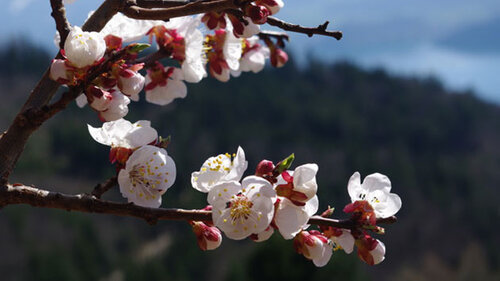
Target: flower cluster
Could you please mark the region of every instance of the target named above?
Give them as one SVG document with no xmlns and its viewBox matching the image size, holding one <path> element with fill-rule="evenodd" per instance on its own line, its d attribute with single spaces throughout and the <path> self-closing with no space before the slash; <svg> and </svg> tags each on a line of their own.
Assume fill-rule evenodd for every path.
<svg viewBox="0 0 500 281">
<path fill-rule="evenodd" d="M 207 13 L 203 15 L 174 18 L 167 21 L 140 20 L 130 19 L 118 12 L 99 33 L 82 31 L 78 26 L 72 27 L 61 51 L 62 59 L 53 60 L 50 71 L 50 79 L 84 92 L 77 100 L 78 106 L 89 105 L 104 123 L 101 128 L 87 127 L 94 140 L 110 147 L 109 161 L 117 167 L 117 180 L 121 194 L 130 202 L 142 207 L 159 208 L 163 194 L 175 183 L 176 165 L 165 149 L 167 144 L 151 126 L 149 120 L 132 123 L 121 118 L 127 115 L 129 102 L 140 100 L 140 93 L 144 89 L 146 101 L 158 105 L 166 105 L 187 96 L 187 83 L 197 83 L 209 75 L 222 82 L 227 82 L 231 76 L 238 77 L 243 72 L 261 72 L 268 58 L 274 67 L 282 67 L 289 59 L 284 50 L 284 37 L 260 33 L 260 26 L 268 21 L 269 16 L 277 13 L 285 4 L 280 0 L 243 1 L 237 10 Z M 359 258 L 372 266 L 384 261 L 385 245 L 371 234 L 383 234 L 385 230 L 377 225 L 378 220 L 392 217 L 401 207 L 401 198 L 391 192 L 391 183 L 387 177 L 378 173 L 367 176 L 362 183 L 358 171 L 349 179 L 348 190 L 352 202 L 342 210 L 350 216 L 344 229 L 325 224 L 318 229 L 308 230 L 311 219 L 319 209 L 317 175 L 319 168 L 317 164 L 311 163 L 300 165 L 293 170 L 289 169 L 294 159 L 294 154 L 277 163 L 267 160 L 259 162 L 254 174 L 244 177 L 248 165 L 243 148 L 239 147 L 234 154 L 225 153 L 208 158 L 198 171 L 191 173 L 192 188 L 207 194 L 207 206 L 202 211 L 211 211 L 211 221 L 189 221 L 201 250 L 213 250 L 221 245 L 223 232 L 230 239 L 239 240 L 249 238 L 257 243 L 269 239 L 276 230 L 285 240 L 293 240 L 294 249 L 319 267 L 327 265 L 334 251 L 341 249 L 350 254 L 356 246 Z M 156 52 L 142 58 L 138 57 L 139 52 L 151 45 L 134 42 L 124 47 L 124 43 L 145 38 L 157 47 Z M 320 216 L 326 219 L 334 212 L 330 207 Z"/>
<path fill-rule="evenodd" d="M 387 177 L 380 174 L 369 175 L 361 185 L 360 175 L 356 172 L 349 181 L 348 190 L 353 201 L 344 208 L 345 213 L 352 214 L 350 221 L 353 226 L 347 229 L 321 225 L 319 230 L 307 230 L 309 220 L 318 211 L 319 201 L 316 194 L 318 189 L 316 177 L 319 167 L 315 164 L 306 164 L 298 166 L 293 171 L 287 170 L 294 158 L 293 155 L 275 165 L 272 161 L 264 160 L 258 164 L 254 176 L 242 177 L 248 165 L 243 150 L 240 146 L 235 154 L 222 154 L 208 158 L 199 170 L 192 173 L 191 181 L 193 188 L 207 194 L 207 201 L 212 212 L 212 225 L 206 226 L 210 228 L 210 233 L 219 233 L 214 229 L 219 229 L 229 238 L 239 240 L 247 237 L 259 243 L 270 238 L 276 229 L 284 239 L 292 239 L 296 251 L 312 261 L 317 266 L 323 266 L 327 264 L 334 251 L 341 249 L 350 254 L 356 245 L 359 258 L 372 266 L 384 260 L 385 246 L 381 241 L 370 236 L 368 230 L 380 234 L 384 231 L 376 225 L 377 218 L 387 218 L 395 214 L 401 207 L 401 200 L 396 194 L 390 193 L 391 185 Z M 328 218 L 334 210 L 330 208 L 321 215 Z M 207 222 L 196 222 L 197 227 L 205 226 Z M 221 245 L 218 240 L 210 245 Z M 195 234 L 199 237 L 200 230 L 195 230 Z M 220 235 L 210 235 L 214 237 L 221 239 Z M 199 246 L 204 250 L 209 248 Z"/>
<path fill-rule="evenodd" d="M 85 85 L 84 94 L 77 98 L 77 104 L 81 107 L 88 103 L 91 108 L 95 110 L 102 121 L 115 121 L 128 115 L 128 106 L 131 101 L 138 101 L 140 92 L 144 89 L 146 101 L 160 105 L 166 105 L 178 98 L 184 98 L 187 94 L 187 87 L 185 83 L 198 83 L 209 74 L 220 81 L 225 82 L 229 80 L 231 75 L 237 77 L 243 72 L 258 72 L 264 69 L 266 59 L 270 59 L 272 66 L 281 67 L 287 62 L 288 56 L 282 49 L 284 43 L 280 38 L 275 43 L 268 37 L 262 38 L 263 45 L 259 43 L 259 37 L 255 36 L 260 30 L 260 25 L 266 22 L 268 15 L 275 14 L 285 4 L 280 0 L 258 0 L 247 5 L 242 10 L 246 16 L 241 18 L 232 14 L 211 12 L 202 16 L 187 16 L 172 19 L 168 21 L 140 20 L 131 19 L 119 13 L 114 16 L 99 33 L 82 31 L 80 27 L 74 25 L 64 43 L 64 49 L 60 51 L 64 59 L 53 59 L 50 71 L 50 78 L 69 87 Z M 123 47 L 123 43 L 142 39 L 147 36 L 158 49 L 154 54 L 138 59 L 138 53 L 150 45 L 134 43 Z M 214 33 L 203 32 L 202 22 Z M 165 58 L 171 59 L 166 67 L 161 60 Z"/>
<path fill-rule="evenodd" d="M 95 128 L 89 125 L 88 128 L 90 134 L 94 140 L 100 143 L 111 147 L 110 154 L 110 161 L 117 164 L 118 174 L 117 178 L 121 193 L 128 201 L 140 206 L 147 207 L 159 207 L 162 201 L 161 196 L 172 186 L 175 181 L 176 175 L 176 167 L 173 160 L 157 141 L 158 135 L 155 129 L 150 126 L 150 122 L 142 120 L 132 124 L 132 123 L 124 119 L 120 119 L 115 121 L 105 122 L 101 128 Z"/>
</svg>

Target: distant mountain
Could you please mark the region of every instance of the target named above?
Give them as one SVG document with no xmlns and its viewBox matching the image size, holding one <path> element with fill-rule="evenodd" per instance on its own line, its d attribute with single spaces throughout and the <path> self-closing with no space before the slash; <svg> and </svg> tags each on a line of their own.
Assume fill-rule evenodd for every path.
<svg viewBox="0 0 500 281">
<path fill-rule="evenodd" d="M 251 174 L 260 159 L 279 160 L 293 152 L 297 155 L 295 165 L 311 162 L 319 163 L 318 183 L 321 209 L 331 205 L 337 208 L 336 216 L 343 217 L 341 210 L 348 201 L 347 182 L 354 170 L 365 176 L 376 171 L 390 176 L 394 191 L 404 200 L 398 223 L 387 227 L 387 234 L 381 238 L 387 246 L 387 259 L 379 266 L 368 268 L 354 257 L 336 253 L 326 268 L 316 270 L 309 261 L 293 253 L 291 242 L 275 237 L 268 244 L 238 243 L 225 239 L 222 247 L 214 253 L 203 253 L 198 250 L 188 226 L 177 222 L 163 222 L 152 228 L 137 220 L 18 207 L 9 207 L 0 213 L 0 248 L 8 259 L 0 260 L 0 271 L 7 280 L 111 280 L 188 280 L 201 279 L 224 280 L 265 280 L 285 278 L 289 280 L 331 280 L 477 280 L 497 280 L 500 263 L 499 218 L 497 198 L 500 190 L 500 107 L 480 101 L 469 92 L 452 93 L 447 91 L 433 78 L 392 77 L 382 70 L 366 71 L 346 62 L 328 65 L 313 61 L 306 69 L 298 70 L 292 63 L 280 70 L 268 69 L 259 74 L 245 74 L 226 83 L 208 79 L 198 84 L 188 85 L 188 96 L 163 108 L 142 102 L 131 104 L 128 120 L 149 119 L 162 136 L 173 136 L 168 150 L 177 163 L 178 175 L 176 183 L 164 197 L 164 207 L 202 208 L 206 202 L 204 196 L 190 188 L 189 177 L 208 156 L 235 151 L 239 144 L 245 149 L 249 162 L 247 174 Z M 90 108 L 79 109 L 72 105 L 70 109 L 58 115 L 33 136 L 17 168 L 14 179 L 65 192 L 90 191 L 94 185 L 113 173 L 113 168 L 107 162 L 107 148 L 92 141 L 86 130 L 86 123 L 100 124 Z M 11 90 L 0 92 L 5 103 L 19 103 L 19 98 L 28 95 L 0 78 L 0 86 Z M 9 75 L 20 80 L 25 73 L 13 70 Z M 122 200 L 115 190 L 106 197 Z M 12 118 L 15 111 L 11 109 L 6 118 Z M 20 57 L 22 65 L 31 65 Z M 120 275 L 124 279 L 111 279 Z"/>
</svg>

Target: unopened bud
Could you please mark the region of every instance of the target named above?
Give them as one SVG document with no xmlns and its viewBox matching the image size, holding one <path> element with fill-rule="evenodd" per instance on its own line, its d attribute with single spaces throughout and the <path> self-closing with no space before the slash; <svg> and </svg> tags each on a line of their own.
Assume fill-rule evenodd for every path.
<svg viewBox="0 0 500 281">
<path fill-rule="evenodd" d="M 113 98 L 112 94 L 110 92 L 106 91 L 101 88 L 94 85 L 92 85 L 86 88 L 86 95 L 90 106 L 94 109 L 98 111 L 102 111 L 106 110 L 109 106 Z"/>
<path fill-rule="evenodd" d="M 267 22 L 267 18 L 269 15 L 269 11 L 265 6 L 257 5 L 248 5 L 245 9 L 245 14 L 256 24 L 263 24 Z"/>
<path fill-rule="evenodd" d="M 264 177 L 262 176 L 267 175 L 271 174 L 275 167 L 275 166 L 272 161 L 266 160 L 262 160 L 257 166 L 255 174 L 257 176 Z"/>
<path fill-rule="evenodd" d="M 275 48 L 271 50 L 271 64 L 275 67 L 279 68 L 285 65 L 288 60 L 288 56 L 286 52 L 279 48 Z"/>
<path fill-rule="evenodd" d="M 222 240 L 222 236 L 220 231 L 217 227 L 213 226 L 207 226 L 204 222 L 198 221 L 191 222 L 193 231 L 197 238 L 198 245 L 202 251 L 210 250 L 214 250 L 220 246 Z"/>
</svg>

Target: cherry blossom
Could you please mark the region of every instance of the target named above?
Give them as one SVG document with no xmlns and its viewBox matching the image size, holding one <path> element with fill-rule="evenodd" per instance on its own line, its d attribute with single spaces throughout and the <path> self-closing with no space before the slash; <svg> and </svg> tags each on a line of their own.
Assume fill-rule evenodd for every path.
<svg viewBox="0 0 500 281">
<path fill-rule="evenodd" d="M 348 184 L 348 192 L 353 203 L 359 200 L 366 200 L 373 208 L 377 218 L 387 218 L 397 213 L 402 205 L 400 197 L 396 194 L 390 193 L 391 187 L 391 182 L 387 176 L 377 173 L 366 176 L 362 184 L 361 181 L 359 172 L 355 172 L 351 177 Z"/>
<path fill-rule="evenodd" d="M 101 128 L 95 128 L 89 125 L 88 126 L 88 131 L 94 140 L 101 144 L 113 147 L 120 147 L 133 149 L 150 144 L 156 141 L 158 136 L 157 131 L 150 126 L 150 121 L 146 120 L 140 120 L 134 123 L 124 119 L 118 119 L 117 121 L 104 122 Z"/>
<path fill-rule="evenodd" d="M 148 69 L 148 73 L 145 82 L 146 100 L 151 103 L 161 105 L 167 105 L 177 98 L 184 98 L 187 94 L 187 88 L 182 79 L 183 77 L 183 73 L 179 68 L 169 67 L 164 68 L 159 62 L 155 66 Z"/>
<path fill-rule="evenodd" d="M 280 9 L 284 7 L 284 2 L 281 0 L 258 0 L 254 2 L 257 5 L 261 5 L 266 7 L 269 11 L 270 15 L 273 15 L 279 12 Z"/>
<path fill-rule="evenodd" d="M 274 213 L 274 206 L 273 201 L 276 194 L 271 185 L 267 180 L 256 176 L 248 176 L 242 180 L 241 184 L 236 181 L 223 182 L 216 185 L 211 188 L 208 194 L 208 203 L 213 206 L 212 214 L 213 224 L 223 231 L 227 237 L 237 240 L 243 239 L 254 233 L 260 233 L 269 227 Z"/>
<path fill-rule="evenodd" d="M 316 174 L 318 170 L 318 165 L 313 163 L 311 164 L 305 164 L 298 167 L 293 171 L 284 171 L 281 176 L 284 181 L 279 181 L 276 190 L 278 195 L 289 199 L 295 204 L 299 206 L 303 206 L 309 200 L 316 196 L 317 188 L 316 178 Z"/>
<path fill-rule="evenodd" d="M 239 181 L 248 167 L 248 163 L 245 159 L 245 155 L 244 150 L 239 146 L 236 154 L 233 154 L 233 159 L 229 153 L 219 155 L 208 158 L 203 164 L 198 172 L 193 172 L 191 176 L 191 183 L 194 189 L 206 193 L 210 191 L 213 186 L 221 182 L 228 181 Z"/>
<path fill-rule="evenodd" d="M 355 242 L 355 240 L 353 236 L 350 231 L 351 230 L 346 229 L 342 229 L 333 227 L 328 227 L 324 229 L 322 229 L 323 235 L 324 235 L 332 241 L 335 245 L 336 246 L 334 250 L 338 250 L 342 249 L 343 250 L 348 254 L 352 253 Z"/>
<path fill-rule="evenodd" d="M 83 32 L 79 26 L 73 26 L 64 44 L 64 53 L 67 59 L 76 67 L 81 68 L 91 65 L 98 61 L 103 57 L 106 50 L 106 45 L 104 40 L 102 34 L 95 32 Z"/>
<path fill-rule="evenodd" d="M 239 68 L 239 62 L 242 52 L 242 43 L 240 39 L 235 37 L 233 33 L 233 28 L 229 21 L 226 26 L 226 30 L 221 30 L 223 29 L 216 30 L 214 35 L 207 35 L 207 44 L 211 50 L 207 54 L 209 65 L 209 70 L 211 75 L 218 80 L 222 82 L 226 82 L 229 80 L 231 71 L 237 71 Z"/>
<path fill-rule="evenodd" d="M 307 223 L 311 216 L 312 216 L 316 213 L 318 209 L 319 203 L 317 196 L 315 196 L 310 200 L 308 200 L 304 206 L 298 206 L 288 199 L 283 197 L 278 197 L 279 199 L 278 206 L 275 211 L 276 213 L 274 219 L 275 224 L 280 232 L 284 239 L 292 239 L 302 230 L 307 227 Z"/>
<path fill-rule="evenodd" d="M 113 121 L 122 118 L 127 115 L 128 111 L 128 104 L 130 103 L 130 99 L 124 95 L 120 92 L 114 89 L 111 89 L 110 92 L 112 96 L 111 101 L 108 107 L 104 110 L 99 112 L 99 117 L 104 121 Z"/>
<path fill-rule="evenodd" d="M 132 153 L 127 161 L 124 169 L 120 170 L 118 176 L 118 180 L 121 194 L 131 202 L 139 206 L 155 208 L 161 206 L 161 197 L 174 183 L 176 176 L 176 167 L 173 160 L 164 149 L 149 145 L 145 145 Z"/>
<path fill-rule="evenodd" d="M 128 69 L 122 69 L 118 74 L 118 78 L 117 85 L 121 92 L 129 97 L 133 100 L 137 101 L 139 92 L 143 89 L 145 83 L 145 79 L 142 75 L 135 71 Z"/>
<path fill-rule="evenodd" d="M 330 259 L 332 254 L 332 249 L 329 243 L 327 238 L 318 231 L 313 230 L 311 231 L 302 231 L 295 237 L 294 242 L 294 246 L 296 251 L 300 254 L 304 255 L 308 259 L 312 260 L 314 264 L 318 267 L 322 267 L 326 265 Z"/>
</svg>

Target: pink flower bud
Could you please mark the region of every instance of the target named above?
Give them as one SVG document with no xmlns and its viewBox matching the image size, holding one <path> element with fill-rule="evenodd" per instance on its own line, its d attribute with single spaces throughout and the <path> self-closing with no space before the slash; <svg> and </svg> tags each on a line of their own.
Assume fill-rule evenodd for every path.
<svg viewBox="0 0 500 281">
<path fill-rule="evenodd" d="M 304 255 L 308 259 L 312 260 L 314 264 L 318 267 L 325 266 L 328 262 L 332 254 L 332 249 L 328 243 L 328 239 L 319 232 L 314 230 L 310 231 L 303 231 L 298 234 L 294 239 L 294 248 L 298 253 Z"/>
<path fill-rule="evenodd" d="M 71 68 L 68 67 L 65 60 L 58 59 L 54 59 L 52 62 L 50 70 L 50 78 L 55 81 L 62 84 L 66 84 L 70 82 L 71 78 Z"/>
<path fill-rule="evenodd" d="M 275 166 L 272 161 L 266 160 L 262 160 L 257 166 L 255 174 L 256 176 L 260 176 L 262 177 L 265 175 L 270 175 L 273 171 L 275 167 Z"/>
<path fill-rule="evenodd" d="M 279 68 L 285 65 L 285 64 L 288 60 L 288 56 L 286 52 L 285 52 L 281 49 L 276 47 L 271 49 L 271 64 L 275 67 Z"/>
<path fill-rule="evenodd" d="M 377 239 L 375 239 L 370 236 L 366 234 L 356 240 L 355 243 L 358 249 L 358 256 L 361 260 L 370 265 L 374 265 L 382 262 L 385 258 L 385 247 L 384 243 Z"/>
<path fill-rule="evenodd" d="M 198 244 L 201 250 L 205 251 L 208 250 L 213 250 L 219 247 L 221 243 L 222 239 L 221 232 L 217 227 L 213 226 L 207 226 L 204 222 L 198 221 L 193 221 L 192 224 L 193 231 L 196 235 Z"/>
<path fill-rule="evenodd" d="M 99 87 L 92 85 L 87 88 L 86 93 L 87 98 L 89 102 L 89 105 L 94 109 L 98 111 L 102 111 L 106 110 L 109 106 L 112 100 L 113 96 L 107 91 L 106 91 Z"/>
<path fill-rule="evenodd" d="M 120 71 L 118 79 L 118 86 L 121 92 L 128 96 L 134 96 L 138 94 L 144 88 L 145 79 L 142 75 L 136 72 L 129 69 L 125 69 Z"/>
<path fill-rule="evenodd" d="M 269 11 L 265 6 L 257 5 L 248 5 L 245 10 L 245 14 L 256 24 L 265 24 L 269 15 Z"/>
</svg>

